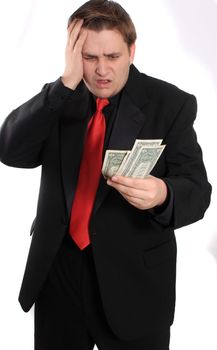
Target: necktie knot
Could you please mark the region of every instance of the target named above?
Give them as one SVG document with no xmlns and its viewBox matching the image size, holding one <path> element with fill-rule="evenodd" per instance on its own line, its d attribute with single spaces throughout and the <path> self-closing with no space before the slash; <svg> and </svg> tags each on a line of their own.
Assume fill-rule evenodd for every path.
<svg viewBox="0 0 217 350">
<path fill-rule="evenodd" d="M 96 101 L 96 110 L 99 112 L 101 112 L 105 106 L 107 106 L 109 103 L 108 99 L 104 98 L 97 98 Z"/>
</svg>

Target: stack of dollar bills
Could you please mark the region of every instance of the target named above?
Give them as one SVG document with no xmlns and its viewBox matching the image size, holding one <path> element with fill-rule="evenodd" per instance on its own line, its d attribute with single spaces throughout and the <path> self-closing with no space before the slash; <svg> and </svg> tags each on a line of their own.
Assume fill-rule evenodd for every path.
<svg viewBox="0 0 217 350">
<path fill-rule="evenodd" d="M 110 178 L 115 175 L 119 175 L 123 176 L 139 178 L 144 178 L 149 175 L 152 170 L 157 162 L 165 147 L 165 145 L 161 145 L 162 141 L 157 139 L 149 140 L 145 140 L 137 139 L 131 151 L 127 150 L 108 150 L 106 151 L 102 169 L 102 173 L 105 178 Z"/>
</svg>

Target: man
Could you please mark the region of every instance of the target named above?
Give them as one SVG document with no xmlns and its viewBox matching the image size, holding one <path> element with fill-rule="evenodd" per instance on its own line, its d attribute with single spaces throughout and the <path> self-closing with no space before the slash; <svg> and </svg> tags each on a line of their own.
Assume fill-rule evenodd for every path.
<svg viewBox="0 0 217 350">
<path fill-rule="evenodd" d="M 35 350 L 93 349 L 95 343 L 99 349 L 150 350 L 168 350 L 170 327 L 173 322 L 175 299 L 176 247 L 174 229 L 190 224 L 202 218 L 210 202 L 211 187 L 207 180 L 201 152 L 193 126 L 196 115 L 196 101 L 194 97 L 172 85 L 140 73 L 133 65 L 136 36 L 135 28 L 129 16 L 120 5 L 112 1 L 91 0 L 78 9 L 69 19 L 65 72 L 56 82 L 45 85 L 40 93 L 11 113 L 2 126 L 0 138 L 0 155 L 2 163 L 17 167 L 31 168 L 42 165 L 41 183 L 36 217 L 31 228 L 32 241 L 19 298 L 22 308 L 27 312 L 35 302 Z M 100 173 L 106 149 L 131 150 L 136 139 L 149 140 L 162 139 L 166 147 L 150 175 L 143 179 L 124 176 L 114 176 L 106 180 Z"/>
</svg>

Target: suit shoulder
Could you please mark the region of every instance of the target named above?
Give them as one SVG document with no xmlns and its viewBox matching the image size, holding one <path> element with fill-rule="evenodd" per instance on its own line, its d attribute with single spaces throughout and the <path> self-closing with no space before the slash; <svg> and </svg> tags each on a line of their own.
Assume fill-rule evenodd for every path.
<svg viewBox="0 0 217 350">
<path fill-rule="evenodd" d="M 148 96 L 153 98 L 155 96 L 157 99 L 162 98 L 167 100 L 168 99 L 173 99 L 176 101 L 180 100 L 180 102 L 194 96 L 192 94 L 181 89 L 175 85 L 169 82 L 153 77 L 150 76 L 143 73 L 140 73 L 143 81 L 144 87 Z"/>
</svg>

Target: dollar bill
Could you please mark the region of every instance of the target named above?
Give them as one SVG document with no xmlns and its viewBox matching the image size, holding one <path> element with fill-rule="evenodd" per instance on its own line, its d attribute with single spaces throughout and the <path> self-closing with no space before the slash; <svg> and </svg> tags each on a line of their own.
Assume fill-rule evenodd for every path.
<svg viewBox="0 0 217 350">
<path fill-rule="evenodd" d="M 105 178 L 108 178 L 114 176 L 117 172 L 120 166 L 126 157 L 129 155 L 130 151 L 120 150 L 107 150 L 105 156 L 102 169 L 102 173 Z"/>
<path fill-rule="evenodd" d="M 118 170 L 117 174 L 115 175 L 122 175 L 124 176 L 126 171 L 125 170 L 125 169 L 129 169 L 132 165 L 140 151 L 142 147 L 147 146 L 147 147 L 152 146 L 152 147 L 161 145 L 162 141 L 162 139 L 147 140 L 137 139 L 135 142 L 133 147 L 128 157 L 125 157 L 125 158 Z"/>
<path fill-rule="evenodd" d="M 165 147 L 165 145 L 162 145 L 158 146 L 154 146 L 156 147 L 148 146 L 143 146 L 140 150 L 137 156 L 131 166 L 132 167 L 125 167 L 122 175 L 132 177 L 143 178 L 150 174 L 155 165 L 163 151 Z"/>
<path fill-rule="evenodd" d="M 131 151 L 125 150 L 107 150 L 105 156 L 102 169 L 102 173 L 105 178 L 109 178 L 115 175 L 119 175 L 126 176 L 143 178 L 148 175 L 149 175 L 159 158 L 165 147 L 165 145 L 161 145 L 163 141 L 160 139 L 146 140 L 137 139 L 135 142 Z"/>
</svg>

